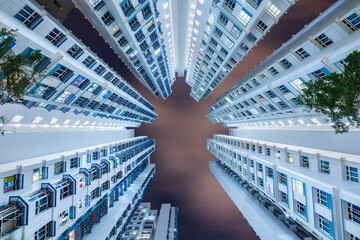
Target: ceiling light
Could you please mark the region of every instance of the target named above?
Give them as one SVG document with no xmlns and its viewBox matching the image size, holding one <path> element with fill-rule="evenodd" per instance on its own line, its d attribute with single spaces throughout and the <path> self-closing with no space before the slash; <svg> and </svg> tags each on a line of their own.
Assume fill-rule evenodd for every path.
<svg viewBox="0 0 360 240">
<path fill-rule="evenodd" d="M 37 117 L 31 122 L 34 123 L 39 123 L 44 119 L 41 117 Z"/>
<path fill-rule="evenodd" d="M 9 121 L 15 123 L 20 122 L 23 118 L 25 116 L 18 115 L 16 115 Z"/>
</svg>

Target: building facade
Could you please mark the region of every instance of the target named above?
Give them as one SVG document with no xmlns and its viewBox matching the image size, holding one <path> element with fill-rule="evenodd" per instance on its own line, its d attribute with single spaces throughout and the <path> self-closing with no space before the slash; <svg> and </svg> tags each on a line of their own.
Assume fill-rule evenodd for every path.
<svg viewBox="0 0 360 240">
<path fill-rule="evenodd" d="M 28 94 L 24 97 L 25 105 L 14 106 L 7 104 L 1 106 L 10 118 L 11 122 L 18 124 L 32 124 L 36 125 L 43 124 L 45 119 L 50 119 L 45 123 L 51 126 L 56 124 L 89 127 L 128 126 L 137 127 L 143 122 L 151 123 L 157 116 L 152 105 L 137 91 L 108 66 L 75 37 L 36 2 L 29 0 L 18 0 L 9 2 L 4 0 L 0 2 L 0 27 L 9 30 L 15 30 L 15 38 L 6 46 L 16 54 L 26 55 L 35 50 L 41 50 L 42 59 L 31 66 L 37 73 L 38 83 L 28 89 Z M 35 121 L 26 118 L 26 114 L 32 110 L 37 111 L 38 117 Z M 12 113 L 21 113 L 16 119 L 12 119 Z M 82 120 L 75 121 L 69 119 L 78 117 Z"/>
<path fill-rule="evenodd" d="M 133 216 L 130 221 L 126 226 L 126 230 L 123 234 L 121 239 L 123 240 L 140 239 L 149 239 L 149 240 L 154 238 L 156 223 L 158 217 L 157 214 L 157 210 L 151 210 L 151 204 L 149 203 L 141 203 L 136 210 Z"/>
<path fill-rule="evenodd" d="M 171 87 L 175 79 L 174 59 L 169 59 L 173 48 L 171 36 L 166 43 L 161 35 L 171 33 L 170 22 L 167 22 L 164 27 L 159 20 L 159 12 L 157 8 L 169 5 L 168 1 L 140 0 L 124 0 L 117 3 L 110 0 L 72 0 L 75 4 L 82 12 L 103 37 L 106 41 L 139 80 L 156 96 L 160 96 L 165 99 L 171 94 Z"/>
<path fill-rule="evenodd" d="M 155 140 L 149 140 L 145 137 L 127 137 L 122 140 L 119 136 L 119 140 L 51 154 L 1 164 L 0 180 L 2 187 L 0 217 L 0 236 L 5 239 L 10 235 L 16 239 L 72 239 L 120 239 L 121 234 L 125 229 L 125 224 L 128 218 L 134 213 L 155 173 L 154 164 L 150 164 L 150 155 L 155 149 Z"/>
<path fill-rule="evenodd" d="M 157 210 L 151 210 L 151 203 L 141 203 L 138 207 L 135 213 L 127 225 L 126 230 L 123 234 L 121 240 L 149 239 L 150 240 L 178 240 L 178 211 L 179 211 L 177 207 L 171 207 L 171 204 L 162 204 L 161 209 L 159 215 Z"/>
<path fill-rule="evenodd" d="M 326 117 L 314 112 L 309 113 L 298 99 L 308 81 L 315 81 L 333 72 L 342 72 L 346 63 L 345 59 L 347 55 L 354 51 L 360 49 L 360 26 L 358 22 L 360 5 L 355 1 L 339 1 L 326 11 L 287 42 L 225 93 L 209 108 L 210 112 L 207 116 L 213 122 L 222 122 L 227 127 L 244 126 L 274 126 L 304 126 L 308 125 L 317 126 L 326 124 Z"/>
<path fill-rule="evenodd" d="M 178 240 L 179 238 L 179 220 L 178 222 L 179 215 L 179 211 L 178 207 L 171 206 L 171 204 L 162 204 L 161 207 L 157 224 L 154 240 L 160 240 L 164 239 L 173 240 Z"/>
<path fill-rule="evenodd" d="M 237 192 L 248 191 L 257 198 L 250 207 L 257 207 L 260 203 L 266 207 L 267 211 L 263 211 L 265 216 L 272 212 L 278 218 L 260 224 L 259 215 L 247 214 L 249 210 L 240 209 L 259 236 L 264 236 L 264 239 L 270 239 L 268 233 L 276 230 L 272 225 L 282 228 L 287 225 L 288 230 L 283 230 L 284 234 L 294 237 L 294 233 L 301 239 L 308 239 L 301 236 L 319 239 L 358 239 L 360 231 L 360 208 L 359 173 L 360 164 L 358 155 L 338 152 L 301 146 L 248 138 L 242 134 L 232 131 L 231 136 L 221 135 L 214 135 L 214 139 L 209 139 L 207 143 L 208 149 L 216 158 L 216 160 L 230 178 L 236 179 L 245 189 L 231 189 L 232 193 L 228 193 L 230 197 L 235 197 Z M 232 185 L 223 185 L 225 190 Z M 244 198 L 240 196 L 236 201 L 240 201 Z M 211 163 L 213 169 L 216 163 Z"/>
<path fill-rule="evenodd" d="M 359 49 L 359 13 L 360 6 L 358 2 L 345 0 L 337 2 L 276 51 L 267 59 L 220 97 L 209 109 L 208 118 L 213 122 L 221 122 L 227 127 L 231 127 L 229 136 L 217 135 L 207 141 L 208 150 L 215 156 L 215 161 L 210 161 L 210 170 L 259 236 L 263 239 L 329 239 L 352 240 L 360 239 L 360 231 L 359 152 L 357 144 L 360 134 L 358 130 L 350 128 L 349 134 L 337 135 L 324 116 L 317 113 L 305 111 L 305 107 L 297 100 L 307 81 L 314 81 L 333 72 L 342 72 L 346 64 L 344 60 L 349 53 Z"/>
<path fill-rule="evenodd" d="M 292 0 L 252 0 L 244 1 L 228 0 L 198 1 L 192 0 L 189 5 L 189 16 L 185 55 L 185 66 L 187 70 L 186 82 L 191 86 L 191 91 L 190 96 L 198 102 L 201 98 L 206 99 L 247 54 L 265 35 L 279 20 L 296 1 Z"/>
</svg>

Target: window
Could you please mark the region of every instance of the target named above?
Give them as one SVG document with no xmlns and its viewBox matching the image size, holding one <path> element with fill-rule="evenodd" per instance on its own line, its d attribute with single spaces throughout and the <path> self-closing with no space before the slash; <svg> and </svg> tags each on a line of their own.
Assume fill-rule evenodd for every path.
<svg viewBox="0 0 360 240">
<path fill-rule="evenodd" d="M 277 75 L 279 72 L 273 67 L 271 67 L 268 69 L 273 76 Z"/>
<path fill-rule="evenodd" d="M 273 93 L 273 92 L 269 90 L 270 91 L 265 92 L 264 94 L 271 99 L 278 97 Z"/>
<path fill-rule="evenodd" d="M 346 180 L 347 180 L 358 183 L 359 181 L 358 170 L 359 169 L 354 167 L 348 166 L 346 164 L 345 168 L 346 176 Z"/>
<path fill-rule="evenodd" d="M 49 202 L 49 194 L 47 191 L 41 190 L 37 192 L 29 197 L 30 198 L 29 200 L 30 202 L 35 201 L 35 215 L 36 215 L 44 211 L 50 207 Z"/>
<path fill-rule="evenodd" d="M 230 12 L 232 12 L 236 5 L 236 3 L 232 0 L 225 0 L 224 4 L 225 6 L 226 7 L 227 7 Z"/>
<path fill-rule="evenodd" d="M 257 38 L 256 36 L 255 36 L 250 32 L 247 37 L 248 39 L 249 40 L 254 43 L 256 42 Z"/>
<path fill-rule="evenodd" d="M 101 18 L 105 25 L 109 26 L 114 20 L 114 19 L 110 12 L 109 11 L 105 13 Z"/>
<path fill-rule="evenodd" d="M 263 167 L 261 163 L 257 163 L 257 171 L 259 172 L 263 172 Z"/>
<path fill-rule="evenodd" d="M 301 195 L 305 195 L 305 184 L 302 182 L 298 180 L 294 179 L 292 179 L 292 185 L 293 191 Z"/>
<path fill-rule="evenodd" d="M 103 65 L 99 64 L 95 69 L 94 71 L 99 75 L 101 76 L 105 71 L 105 67 Z"/>
<path fill-rule="evenodd" d="M 119 36 L 122 32 L 116 24 L 110 31 L 111 33 L 115 38 Z"/>
<path fill-rule="evenodd" d="M 80 167 L 80 158 L 76 157 L 75 158 L 71 158 L 70 161 L 70 169 L 78 167 Z"/>
<path fill-rule="evenodd" d="M 345 60 L 347 59 L 344 59 L 339 61 L 333 64 L 335 65 L 335 66 L 339 68 L 342 72 L 345 70 L 345 66 L 349 65 L 347 64 L 349 63 Z"/>
<path fill-rule="evenodd" d="M 330 174 L 330 163 L 328 161 L 320 160 L 320 172 L 328 174 Z"/>
<path fill-rule="evenodd" d="M 310 55 L 305 49 L 301 48 L 300 48 L 294 52 L 302 59 L 304 59 L 310 56 Z"/>
<path fill-rule="evenodd" d="M 265 23 L 260 20 L 257 24 L 257 27 L 264 32 L 265 32 L 268 27 Z"/>
<path fill-rule="evenodd" d="M 25 7 L 18 12 L 15 16 L 15 18 L 16 18 L 23 23 L 29 28 L 32 30 L 39 25 L 42 21 L 43 20 L 40 15 L 27 5 Z"/>
<path fill-rule="evenodd" d="M 323 33 L 323 34 L 320 35 L 314 39 L 314 40 L 324 48 L 332 44 L 333 42 L 328 36 Z"/>
<path fill-rule="evenodd" d="M 124 13 L 127 17 L 131 15 L 132 11 L 133 13 L 135 9 L 134 8 L 130 0 L 128 0 L 124 2 L 121 6 L 122 9 Z"/>
<path fill-rule="evenodd" d="M 293 154 L 291 153 L 287 153 L 287 157 L 286 161 L 290 163 L 293 163 L 294 161 Z"/>
<path fill-rule="evenodd" d="M 233 37 L 237 39 L 239 37 L 242 32 L 238 27 L 234 25 L 231 29 L 230 32 L 233 36 Z"/>
<path fill-rule="evenodd" d="M 264 187 L 263 180 L 262 178 L 258 177 L 258 185 L 263 188 Z"/>
<path fill-rule="evenodd" d="M 282 101 L 280 101 L 276 103 L 279 107 L 281 109 L 286 109 L 290 107 Z"/>
<path fill-rule="evenodd" d="M 280 190 L 279 191 L 279 199 L 281 202 L 286 204 L 286 206 L 288 201 L 287 198 L 287 194 L 283 192 Z"/>
<path fill-rule="evenodd" d="M 223 33 L 222 32 L 219 28 L 215 27 L 214 34 L 215 35 L 220 39 Z"/>
<path fill-rule="evenodd" d="M 288 93 L 290 93 L 290 92 L 287 87 L 284 86 L 286 85 L 280 85 L 280 86 L 276 88 L 282 95 L 284 95 Z"/>
<path fill-rule="evenodd" d="M 52 76 L 57 78 L 61 81 L 65 83 L 73 74 L 73 71 L 69 69 L 64 66 L 60 65 L 52 74 Z"/>
<path fill-rule="evenodd" d="M 317 189 L 315 189 L 315 193 L 316 193 L 315 197 L 315 201 L 320 204 L 325 206 L 328 207 L 328 194 L 325 192 L 321 190 Z"/>
<path fill-rule="evenodd" d="M 71 83 L 71 85 L 83 90 L 84 89 L 90 84 L 90 80 L 80 75 Z"/>
<path fill-rule="evenodd" d="M 281 173 L 278 174 L 279 178 L 279 183 L 286 185 L 287 185 L 287 176 L 285 174 Z"/>
<path fill-rule="evenodd" d="M 228 51 L 223 48 L 222 47 L 220 51 L 223 55 L 227 56 L 228 52 Z"/>
<path fill-rule="evenodd" d="M 304 81 L 300 78 L 294 80 L 288 83 L 290 84 L 290 85 L 296 89 L 299 90 L 305 89 L 307 87 Z"/>
<path fill-rule="evenodd" d="M 77 44 L 75 44 L 70 48 L 68 49 L 67 53 L 71 56 L 76 59 L 78 58 L 82 55 L 83 51 Z"/>
<path fill-rule="evenodd" d="M 273 4 L 271 4 L 271 5 L 268 9 L 267 11 L 270 15 L 271 16 L 275 18 L 276 18 L 280 15 L 281 11 L 280 9 Z"/>
<path fill-rule="evenodd" d="M 138 21 L 137 17 L 135 17 L 129 21 L 129 24 L 132 30 L 135 31 L 140 25 L 139 21 Z"/>
<path fill-rule="evenodd" d="M 223 14 L 220 12 L 220 15 L 218 21 L 225 27 L 226 26 L 228 22 L 228 18 Z"/>
<path fill-rule="evenodd" d="M 306 217 L 306 209 L 305 205 L 304 205 L 300 202 L 295 200 L 295 212 L 296 212 L 301 215 L 305 217 Z"/>
<path fill-rule="evenodd" d="M 124 47 L 128 42 L 125 37 L 121 37 L 118 42 L 121 47 Z"/>
<path fill-rule="evenodd" d="M 314 80 L 321 79 L 329 74 L 327 74 L 328 71 L 324 68 L 321 69 L 317 70 L 309 74 L 310 77 Z"/>
<path fill-rule="evenodd" d="M 54 165 L 54 175 L 60 174 L 64 172 L 65 172 L 65 162 L 63 161 L 59 161 L 61 162 L 56 162 Z"/>
<path fill-rule="evenodd" d="M 245 8 L 242 8 L 242 9 L 238 15 L 237 18 L 241 24 L 244 24 L 242 25 L 246 26 L 250 20 L 252 16 Z"/>
<path fill-rule="evenodd" d="M 146 25 L 147 29 L 149 32 L 152 31 L 153 28 L 155 27 L 154 22 L 152 19 L 151 21 L 149 21 Z"/>
<path fill-rule="evenodd" d="M 58 183 L 55 188 L 59 190 L 60 198 L 61 201 L 62 199 L 67 197 L 71 195 L 70 192 L 70 183 L 67 181 L 62 181 Z"/>
<path fill-rule="evenodd" d="M 49 222 L 34 233 L 34 240 L 44 240 L 49 238 L 50 236 L 50 222 Z"/>
<path fill-rule="evenodd" d="M 266 148 L 266 155 L 269 156 L 271 155 L 271 151 L 270 148 Z"/>
<path fill-rule="evenodd" d="M 300 158 L 300 166 L 302 167 L 309 168 L 309 158 L 307 156 L 303 156 L 303 154 Z"/>
<path fill-rule="evenodd" d="M 347 210 L 347 217 L 348 219 L 353 221 L 359 224 L 360 224 L 360 207 L 347 202 L 346 204 Z"/>
<path fill-rule="evenodd" d="M 69 221 L 70 217 L 70 209 L 68 209 L 66 210 L 61 213 L 60 214 L 60 226 L 65 224 Z"/>
<path fill-rule="evenodd" d="M 266 171 L 267 177 L 271 178 L 272 180 L 273 176 L 273 169 L 272 169 L 268 167 L 266 167 Z"/>
<path fill-rule="evenodd" d="M 89 56 L 85 59 L 84 59 L 82 63 L 86 66 L 86 67 L 91 69 L 96 63 L 95 59 L 90 56 Z"/>
<path fill-rule="evenodd" d="M 20 174 L 15 174 L 10 176 L 4 177 L 4 193 L 15 190 L 22 188 L 19 182 L 19 181 L 23 181 L 20 179 L 22 178 Z"/>
<path fill-rule="evenodd" d="M 262 2 L 264 0 L 248 0 L 248 2 L 252 5 L 253 5 L 254 8 L 258 8 L 258 7 Z"/>
<path fill-rule="evenodd" d="M 37 168 L 33 170 L 33 182 L 35 182 L 43 179 L 43 171 L 42 167 L 38 168 Z"/>
<path fill-rule="evenodd" d="M 51 42 L 51 43 L 57 47 L 59 47 L 66 39 L 65 35 L 56 28 L 54 28 L 45 38 Z"/>
<path fill-rule="evenodd" d="M 280 62 L 282 66 L 286 69 L 290 68 L 292 65 L 286 58 L 285 58 L 280 61 Z"/>
<path fill-rule="evenodd" d="M 135 34 L 135 37 L 137 40 L 139 42 L 144 39 L 145 36 L 144 35 L 141 29 L 140 31 Z"/>
<path fill-rule="evenodd" d="M 90 199 L 92 200 L 98 197 L 99 197 L 99 188 L 94 189 L 92 192 L 91 190 Z"/>
<path fill-rule="evenodd" d="M 151 9 L 149 3 L 147 6 L 142 9 L 142 14 L 144 18 L 144 19 L 148 19 L 151 15 L 152 14 Z"/>
<path fill-rule="evenodd" d="M 342 21 L 345 25 L 353 31 L 355 31 L 359 29 L 360 27 L 360 18 L 359 14 L 355 12 L 356 13 L 354 13 L 347 17 Z"/>
<path fill-rule="evenodd" d="M 316 219 L 316 222 L 317 228 L 321 229 L 330 234 L 330 221 L 321 215 L 317 213 L 315 214 L 316 216 L 315 215 Z"/>
</svg>

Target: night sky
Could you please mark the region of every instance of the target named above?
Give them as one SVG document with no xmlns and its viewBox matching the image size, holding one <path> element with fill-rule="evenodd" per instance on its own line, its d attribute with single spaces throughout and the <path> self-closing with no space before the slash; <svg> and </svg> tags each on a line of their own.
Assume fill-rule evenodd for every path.
<svg viewBox="0 0 360 240">
<path fill-rule="evenodd" d="M 214 159 L 213 155 L 206 151 L 206 139 L 217 133 L 228 134 L 228 130 L 220 124 L 212 124 L 206 117 L 209 107 L 221 94 L 232 86 L 292 36 L 302 29 L 304 25 L 309 23 L 332 4 L 336 0 L 299 0 L 280 20 L 271 30 L 232 72 L 209 97 L 206 101 L 202 100 L 198 104 L 189 96 L 190 88 L 185 82 L 185 78 L 178 78 L 172 87 L 173 93 L 165 101 L 152 95 L 132 74 L 124 64 L 91 26 L 78 10 L 73 10 L 64 24 L 68 28 L 116 71 L 156 107 L 156 113 L 160 116 L 151 124 L 143 124 L 136 132 L 136 136 L 145 135 L 156 140 L 156 151 L 151 157 L 151 161 L 156 163 L 156 176 L 145 196 L 144 201 L 150 201 L 154 209 L 160 209 L 161 203 L 170 203 L 179 207 L 180 211 L 180 239 L 189 240 L 219 240 L 258 239 L 255 233 L 209 171 L 208 161 Z"/>
</svg>

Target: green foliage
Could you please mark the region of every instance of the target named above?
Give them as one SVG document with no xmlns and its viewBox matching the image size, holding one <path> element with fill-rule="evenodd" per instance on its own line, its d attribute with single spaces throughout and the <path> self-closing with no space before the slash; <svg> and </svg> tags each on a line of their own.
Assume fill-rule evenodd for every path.
<svg viewBox="0 0 360 240">
<path fill-rule="evenodd" d="M 305 104 L 308 111 L 314 110 L 327 116 L 330 121 L 334 123 L 333 127 L 336 134 L 349 132 L 349 126 L 344 122 L 347 120 L 351 126 L 360 127 L 360 116 L 359 112 L 360 102 L 360 52 L 355 51 L 347 56 L 346 61 L 348 62 L 343 73 L 338 73 L 334 72 L 327 76 L 314 82 L 310 81 L 307 83 L 307 87 L 299 99 Z"/>
<path fill-rule="evenodd" d="M 37 71 L 31 66 L 42 59 L 42 55 L 39 50 L 29 52 L 28 54 L 16 54 L 10 49 L 8 49 L 8 45 L 12 40 L 13 37 L 15 39 L 14 30 L 8 31 L 4 27 L 0 34 L 0 100 L 7 96 L 10 97 L 10 102 L 15 102 L 21 99 L 27 92 L 29 87 L 33 85 L 37 82 L 37 78 L 35 78 Z"/>
<path fill-rule="evenodd" d="M 23 96 L 27 94 L 29 87 L 33 86 L 41 76 L 32 66 L 41 60 L 43 57 L 39 50 L 31 51 L 26 54 L 15 54 L 9 46 L 15 37 L 14 30 L 9 31 L 5 28 L 2 28 L 0 34 L 0 101 L 4 101 L 7 97 L 11 98 L 6 102 L 19 102 L 24 104 Z M 3 116 L 0 116 L 0 134 L 4 136 L 5 128 L 10 121 Z"/>
</svg>

